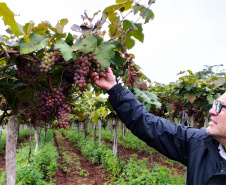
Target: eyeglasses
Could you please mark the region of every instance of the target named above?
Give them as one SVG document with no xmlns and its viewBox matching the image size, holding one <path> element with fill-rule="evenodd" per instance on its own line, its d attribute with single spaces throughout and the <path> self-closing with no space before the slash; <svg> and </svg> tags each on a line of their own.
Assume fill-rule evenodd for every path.
<svg viewBox="0 0 226 185">
<path fill-rule="evenodd" d="M 215 107 L 216 105 L 216 112 L 219 113 L 220 113 L 223 107 L 226 107 L 226 105 L 224 105 L 220 102 L 216 100 L 214 100 L 213 103 L 212 107 Z"/>
</svg>

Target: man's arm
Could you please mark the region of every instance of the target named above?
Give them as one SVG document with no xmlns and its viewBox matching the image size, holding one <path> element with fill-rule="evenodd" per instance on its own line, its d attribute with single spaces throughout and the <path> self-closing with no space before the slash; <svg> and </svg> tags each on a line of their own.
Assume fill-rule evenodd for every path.
<svg viewBox="0 0 226 185">
<path fill-rule="evenodd" d="M 154 148 L 166 156 L 170 158 L 178 161 L 186 165 L 187 161 L 188 150 L 190 141 L 197 130 L 187 127 L 183 126 L 179 124 L 171 123 L 167 120 L 153 115 L 148 112 L 143 104 L 138 101 L 131 91 L 124 89 L 112 79 L 114 79 L 113 72 L 109 69 L 107 69 L 109 76 L 102 79 L 98 77 L 94 82 L 99 86 L 108 90 L 109 100 L 113 107 L 116 112 L 125 125 L 132 131 L 132 133 L 145 142 L 150 146 Z"/>
</svg>

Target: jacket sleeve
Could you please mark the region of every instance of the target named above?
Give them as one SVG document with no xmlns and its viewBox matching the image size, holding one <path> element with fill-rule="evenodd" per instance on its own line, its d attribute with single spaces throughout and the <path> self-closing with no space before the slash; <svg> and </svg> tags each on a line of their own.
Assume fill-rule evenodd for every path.
<svg viewBox="0 0 226 185">
<path fill-rule="evenodd" d="M 185 165 L 187 165 L 188 153 L 190 140 L 191 140 L 198 129 L 195 129 L 178 124 L 169 122 L 169 121 L 160 117 L 155 116 L 147 111 L 144 105 L 138 101 L 131 91 L 127 89 L 123 89 L 118 83 L 108 91 L 109 97 L 110 102 L 117 114 L 131 132 L 150 146 L 154 148 L 164 155 L 172 159 L 180 162 Z"/>
</svg>

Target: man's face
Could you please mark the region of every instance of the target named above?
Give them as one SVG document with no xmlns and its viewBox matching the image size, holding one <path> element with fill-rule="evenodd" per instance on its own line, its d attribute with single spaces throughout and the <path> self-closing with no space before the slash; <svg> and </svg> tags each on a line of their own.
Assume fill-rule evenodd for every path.
<svg viewBox="0 0 226 185">
<path fill-rule="evenodd" d="M 212 116 L 210 117 L 211 121 L 209 123 L 209 127 L 207 129 L 207 133 L 211 135 L 217 140 L 226 139 L 226 108 L 222 108 L 220 113 L 217 113 L 216 106 L 215 106 L 211 108 L 209 112 Z M 222 96 L 217 99 L 217 101 L 221 102 L 224 105 L 226 105 L 226 94 L 225 92 Z"/>
</svg>

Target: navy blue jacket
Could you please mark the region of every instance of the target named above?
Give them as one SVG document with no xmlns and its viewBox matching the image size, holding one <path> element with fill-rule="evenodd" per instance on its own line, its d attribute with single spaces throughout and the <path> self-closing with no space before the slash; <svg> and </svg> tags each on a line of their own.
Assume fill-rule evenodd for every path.
<svg viewBox="0 0 226 185">
<path fill-rule="evenodd" d="M 187 176 L 186 185 L 226 185 L 226 169 L 224 169 L 222 164 L 224 160 L 220 157 L 218 148 L 219 144 L 212 136 L 207 134 L 205 128 L 200 129 L 196 129 L 170 122 L 163 118 L 155 116 L 147 111 L 144 105 L 138 101 L 131 91 L 124 89 L 118 84 L 117 84 L 108 91 L 109 97 L 109 101 L 120 118 L 131 132 L 150 146 L 154 148 L 164 155 L 173 160 L 178 161 L 187 167 Z"/>
</svg>

